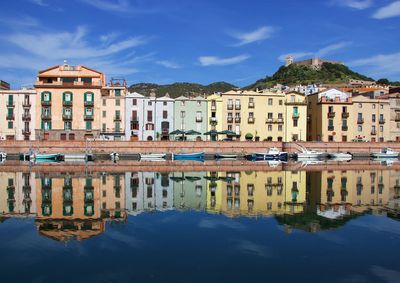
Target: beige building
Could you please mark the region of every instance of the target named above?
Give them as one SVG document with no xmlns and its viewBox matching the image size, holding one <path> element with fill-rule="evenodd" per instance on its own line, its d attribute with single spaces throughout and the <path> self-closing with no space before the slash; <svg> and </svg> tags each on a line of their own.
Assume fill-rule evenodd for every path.
<svg viewBox="0 0 400 283">
<path fill-rule="evenodd" d="M 0 90 L 0 140 L 35 140 L 35 114 L 36 94 L 35 90 L 27 89 L 22 89 L 20 90 Z"/>
<path fill-rule="evenodd" d="M 263 92 L 247 91 L 230 91 L 221 94 L 219 97 L 215 95 L 208 98 L 211 103 L 208 108 L 211 114 L 210 121 L 215 118 L 217 122 L 216 130 L 221 131 L 227 130 L 237 133 L 233 138 L 240 140 L 271 141 L 289 141 L 306 140 L 306 133 L 307 105 L 303 94 L 292 92 L 288 93 L 264 91 Z M 215 111 L 211 108 L 215 102 Z"/>
<path fill-rule="evenodd" d="M 124 139 L 125 135 L 125 106 L 126 96 L 128 92 L 126 81 L 122 79 L 112 79 L 101 91 L 102 96 L 101 99 L 101 118 L 100 116 L 101 131 L 100 133 L 102 138 L 108 140 L 119 140 Z"/>
<path fill-rule="evenodd" d="M 101 91 L 105 84 L 105 77 L 103 73 L 91 69 L 84 66 L 71 66 L 65 63 L 63 65 L 55 66 L 45 70 L 39 71 L 35 87 L 37 92 L 36 101 L 36 128 L 35 132 L 37 140 L 82 140 L 86 138 L 97 138 L 100 134 L 100 125 Z"/>
<path fill-rule="evenodd" d="M 325 142 L 332 141 L 336 142 L 359 141 L 381 142 L 390 140 L 390 134 L 389 124 L 387 120 L 390 116 L 390 109 L 388 101 L 380 99 L 375 99 L 360 94 L 352 96 L 348 93 L 343 92 L 335 89 L 329 89 L 329 90 L 308 96 L 308 122 L 307 129 L 309 141 L 321 141 Z"/>
<path fill-rule="evenodd" d="M 390 106 L 390 119 L 389 123 L 390 135 L 390 141 L 400 141 L 400 93 L 391 93 L 379 97 L 388 101 Z"/>
</svg>

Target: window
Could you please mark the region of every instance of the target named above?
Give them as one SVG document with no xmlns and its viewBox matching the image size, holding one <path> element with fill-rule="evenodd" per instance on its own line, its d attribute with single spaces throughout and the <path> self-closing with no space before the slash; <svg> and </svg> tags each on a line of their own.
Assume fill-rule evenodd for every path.
<svg viewBox="0 0 400 283">
<path fill-rule="evenodd" d="M 201 101 L 199 99 L 197 102 L 197 106 L 201 106 Z"/>
<path fill-rule="evenodd" d="M 86 130 L 91 130 L 92 128 L 92 122 L 90 121 L 86 121 Z"/>
<path fill-rule="evenodd" d="M 372 104 L 372 109 L 375 109 L 376 107 L 376 105 L 374 104 Z"/>
<path fill-rule="evenodd" d="M 267 115 L 268 119 L 272 119 L 273 117 L 273 113 L 268 113 Z"/>
<path fill-rule="evenodd" d="M 120 123 L 121 122 L 115 122 L 115 131 L 118 132 L 121 130 Z"/>
<path fill-rule="evenodd" d="M 268 98 L 268 105 L 273 105 L 273 99 L 272 98 Z"/>
<path fill-rule="evenodd" d="M 67 130 L 71 130 L 72 128 L 72 123 L 69 121 L 65 121 L 64 124 L 64 129 Z"/>
<path fill-rule="evenodd" d="M 268 125 L 268 131 L 272 131 L 272 125 Z"/>
<path fill-rule="evenodd" d="M 154 124 L 148 123 L 147 123 L 145 127 L 147 131 L 148 130 L 154 130 Z"/>
<path fill-rule="evenodd" d="M 116 110 L 115 113 L 115 115 L 117 119 L 121 119 L 120 110 Z"/>
<path fill-rule="evenodd" d="M 358 103 L 358 108 L 362 108 L 362 104 L 360 103 Z"/>
<path fill-rule="evenodd" d="M 106 106 L 106 99 L 103 99 L 102 101 L 102 105 L 105 106 Z"/>
<path fill-rule="evenodd" d="M 342 108 L 342 112 L 345 113 L 347 113 L 347 106 L 343 106 Z"/>
<path fill-rule="evenodd" d="M 118 106 L 120 106 L 120 99 L 116 99 L 115 101 L 115 105 Z"/>
<path fill-rule="evenodd" d="M 115 91 L 115 95 L 116 97 L 121 96 L 121 90 L 120 89 L 116 89 Z"/>
<path fill-rule="evenodd" d="M 293 120 L 293 125 L 294 127 L 298 127 L 298 120 L 296 119 Z"/>
<path fill-rule="evenodd" d="M 374 114 L 372 114 L 372 122 L 376 122 L 376 115 Z M 374 105 L 374 104 L 373 103 L 373 105 Z"/>
<path fill-rule="evenodd" d="M 105 132 L 106 132 L 106 123 L 103 123 L 102 126 L 102 131 Z"/>
<path fill-rule="evenodd" d="M 13 129 L 13 121 L 8 121 L 8 129 Z"/>
<path fill-rule="evenodd" d="M 148 101 L 148 106 L 151 106 L 152 104 L 152 102 L 150 101 Z"/>
<path fill-rule="evenodd" d="M 85 108 L 85 115 L 88 116 L 92 116 L 93 114 L 93 109 L 91 108 Z"/>
<path fill-rule="evenodd" d="M 384 130 L 383 126 L 380 126 L 380 131 L 383 132 Z"/>
<path fill-rule="evenodd" d="M 279 124 L 278 127 L 278 131 L 282 131 L 283 129 L 283 128 L 282 124 Z"/>
<path fill-rule="evenodd" d="M 64 93 L 63 94 L 63 100 L 68 102 L 72 101 L 72 93 L 70 92 L 66 92 Z"/>
<path fill-rule="evenodd" d="M 283 100 L 279 100 L 279 105 L 283 105 Z"/>
<path fill-rule="evenodd" d="M 358 132 L 362 132 L 362 126 L 360 125 L 358 125 Z"/>
<path fill-rule="evenodd" d="M 89 92 L 85 93 L 85 101 L 90 102 L 94 101 L 93 100 L 93 93 Z"/>
<path fill-rule="evenodd" d="M 135 106 L 137 105 L 137 99 L 132 99 L 132 105 Z"/>
<path fill-rule="evenodd" d="M 167 119 L 168 117 L 168 111 L 163 111 L 163 119 Z"/>
<path fill-rule="evenodd" d="M 51 101 L 51 93 L 49 92 L 43 92 L 42 95 L 42 101 Z"/>
<path fill-rule="evenodd" d="M 147 120 L 148 122 L 152 122 L 153 121 L 152 117 L 153 118 L 152 112 L 153 113 L 152 111 L 147 111 Z"/>
<path fill-rule="evenodd" d="M 201 111 L 197 111 L 196 114 L 196 121 L 199 122 L 202 120 L 202 112 Z"/>
<path fill-rule="evenodd" d="M 106 111 L 102 111 L 102 117 L 105 118 L 106 116 Z"/>
<path fill-rule="evenodd" d="M 181 111 L 181 118 L 185 118 L 185 111 Z"/>
<path fill-rule="evenodd" d="M 167 101 L 164 101 L 163 104 L 163 106 L 167 106 Z"/>
<path fill-rule="evenodd" d="M 380 104 L 380 109 L 383 109 L 383 104 Z"/>
<path fill-rule="evenodd" d="M 292 95 L 290 97 L 290 102 L 295 102 L 295 97 L 296 96 Z"/>
</svg>

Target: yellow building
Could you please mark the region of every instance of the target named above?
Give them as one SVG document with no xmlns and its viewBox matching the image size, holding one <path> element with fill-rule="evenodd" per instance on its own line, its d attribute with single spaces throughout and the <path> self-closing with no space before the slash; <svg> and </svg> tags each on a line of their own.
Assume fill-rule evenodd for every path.
<svg viewBox="0 0 400 283">
<path fill-rule="evenodd" d="M 207 99 L 216 105 L 213 110 L 211 109 L 212 103 L 208 104 L 211 115 L 210 119 L 214 119 L 213 115 L 219 119 L 217 131 L 226 130 L 235 132 L 237 134 L 233 138 L 241 140 L 270 141 L 293 141 L 306 139 L 306 115 L 307 108 L 304 95 L 299 93 L 289 93 L 262 91 L 264 92 L 246 91 L 236 91 L 232 90 L 221 94 L 220 96 L 214 95 Z M 212 114 L 214 110 L 215 114 Z"/>
<path fill-rule="evenodd" d="M 35 140 L 35 115 L 36 113 L 35 109 L 36 91 L 32 89 L 23 89 L 19 90 L 0 90 L 0 140 Z"/>
<path fill-rule="evenodd" d="M 121 79 L 113 79 L 102 89 L 101 116 L 100 120 L 101 128 L 101 135 L 103 139 L 110 140 L 119 140 L 124 139 L 125 135 L 125 98 L 128 92 L 126 81 Z"/>
<path fill-rule="evenodd" d="M 369 141 L 374 142 L 381 141 L 381 142 L 390 140 L 390 129 L 389 125 L 390 115 L 390 107 L 388 101 L 380 99 L 373 99 L 368 96 L 358 95 L 351 96 L 350 94 L 334 89 L 329 90 L 308 96 L 308 140 L 313 141 L 321 141 L 325 142 L 332 141 L 336 142 L 357 141 Z"/>
<path fill-rule="evenodd" d="M 209 117 L 207 118 L 209 119 L 208 124 L 208 128 L 207 126 L 208 131 L 214 131 L 219 132 L 223 130 L 222 126 L 223 120 L 223 106 L 222 101 L 221 94 L 212 94 L 207 97 L 207 111 Z M 215 140 L 217 136 L 213 134 L 209 136 L 211 140 Z M 177 115 L 176 112 L 175 115 Z"/>
<path fill-rule="evenodd" d="M 91 69 L 84 66 L 71 66 L 66 63 L 62 65 L 55 66 L 45 70 L 39 71 L 35 87 L 37 92 L 36 101 L 36 139 L 40 140 L 44 139 L 55 140 L 81 140 L 87 138 L 99 137 L 100 129 L 101 90 L 105 85 L 105 78 L 103 73 Z"/>
</svg>

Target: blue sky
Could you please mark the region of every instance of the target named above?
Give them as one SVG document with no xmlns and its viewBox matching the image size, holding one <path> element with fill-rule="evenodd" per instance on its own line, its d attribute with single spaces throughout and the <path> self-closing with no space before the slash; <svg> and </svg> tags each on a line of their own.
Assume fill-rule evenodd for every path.
<svg viewBox="0 0 400 283">
<path fill-rule="evenodd" d="M 206 84 L 217 81 L 226 81 L 242 87 L 260 78 L 273 74 L 281 64 L 285 54 L 293 54 L 297 60 L 315 56 L 343 61 L 353 69 L 376 78 L 386 77 L 392 80 L 400 80 L 400 1 L 388 0 L 246 0 L 68 0 L 13 0 L 2 1 L 0 17 L 0 78 L 11 83 L 14 88 L 33 83 L 38 70 L 62 63 L 65 58 L 72 65 L 82 64 L 105 72 L 108 79 L 112 77 L 124 77 L 130 84 L 140 82 L 168 83 L 177 82 L 195 82 Z"/>
</svg>

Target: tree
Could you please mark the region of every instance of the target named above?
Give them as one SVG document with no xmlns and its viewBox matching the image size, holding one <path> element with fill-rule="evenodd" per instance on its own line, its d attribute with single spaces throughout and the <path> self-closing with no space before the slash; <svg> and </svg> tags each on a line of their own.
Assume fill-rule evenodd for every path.
<svg viewBox="0 0 400 283">
<path fill-rule="evenodd" d="M 390 81 L 389 80 L 385 78 L 382 78 L 376 81 L 376 83 L 380 85 L 390 85 Z"/>
<path fill-rule="evenodd" d="M 249 141 L 253 139 L 253 134 L 249 133 L 248 132 L 245 136 L 245 139 Z"/>
</svg>

